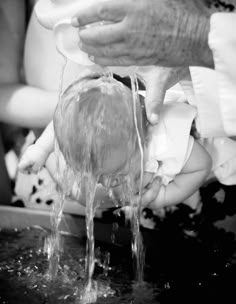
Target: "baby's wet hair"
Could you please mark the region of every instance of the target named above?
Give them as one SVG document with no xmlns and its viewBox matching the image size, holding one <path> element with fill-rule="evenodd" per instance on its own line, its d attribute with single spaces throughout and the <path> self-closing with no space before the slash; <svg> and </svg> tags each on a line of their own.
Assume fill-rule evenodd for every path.
<svg viewBox="0 0 236 304">
<path fill-rule="evenodd" d="M 130 159 L 137 147 L 137 136 L 134 122 L 133 109 L 133 98 L 131 90 L 121 82 L 113 78 L 96 73 L 87 76 L 76 81 L 66 89 L 56 110 L 54 118 L 54 123 L 56 138 L 60 148 L 68 164 L 73 167 L 76 171 L 91 172 L 95 175 L 98 176 L 106 172 L 106 174 L 118 174 Z M 141 120 L 141 107 L 137 106 L 137 112 Z"/>
</svg>

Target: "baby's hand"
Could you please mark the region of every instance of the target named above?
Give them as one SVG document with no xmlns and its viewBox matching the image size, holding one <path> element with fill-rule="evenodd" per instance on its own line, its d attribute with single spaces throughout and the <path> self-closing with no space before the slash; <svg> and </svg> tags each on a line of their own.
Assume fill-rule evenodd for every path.
<svg viewBox="0 0 236 304">
<path fill-rule="evenodd" d="M 143 190 L 142 200 L 141 203 L 143 208 L 150 207 L 151 207 L 156 200 L 157 198 L 162 185 L 161 178 L 157 176 L 151 182 L 147 184 Z M 157 207 L 156 205 L 155 207 Z"/>
<path fill-rule="evenodd" d="M 32 144 L 34 145 L 29 146 L 23 154 L 18 165 L 19 170 L 23 173 L 34 172 L 32 173 L 37 173 L 45 164 L 48 157 L 48 153 L 42 148 L 38 145 L 36 144 Z"/>
</svg>

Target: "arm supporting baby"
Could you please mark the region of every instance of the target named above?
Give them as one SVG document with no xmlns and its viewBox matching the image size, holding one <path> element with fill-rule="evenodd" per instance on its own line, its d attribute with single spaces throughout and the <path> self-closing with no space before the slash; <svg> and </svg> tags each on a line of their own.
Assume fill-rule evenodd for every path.
<svg viewBox="0 0 236 304">
<path fill-rule="evenodd" d="M 58 93 L 53 91 L 48 91 L 22 84 L 5 83 L 0 85 L 0 120 L 4 122 L 11 123 L 19 126 L 32 128 L 33 127 L 45 127 L 51 119 L 57 103 L 58 99 Z M 22 109 L 27 109 L 27 111 L 23 111 Z"/>
<path fill-rule="evenodd" d="M 65 169 L 66 165 L 65 161 L 63 157 L 57 158 L 55 150 L 55 137 L 53 121 L 51 121 L 36 142 L 28 147 L 23 154 L 18 166 L 19 170 L 24 173 L 26 173 L 29 171 L 36 173 L 45 165 L 53 179 L 62 190 L 63 187 L 62 182 L 59 177 L 58 173 L 62 173 Z M 105 201 L 109 206 L 113 206 L 114 204 L 103 187 L 98 187 L 96 194 L 96 200 L 103 203 L 101 208 L 105 208 Z M 77 184 L 73 183 L 69 197 L 78 201 L 80 204 L 85 205 L 86 201 L 84 195 L 80 195 Z"/>
<path fill-rule="evenodd" d="M 148 190 L 144 193 L 142 199 L 142 205 L 149 208 L 153 209 L 157 209 L 168 206 L 175 205 L 182 202 L 189 197 L 196 191 L 197 191 L 209 175 L 211 168 L 211 157 L 201 145 L 195 141 L 193 145 L 192 152 L 188 160 L 184 166 L 181 172 L 175 177 L 173 181 L 166 185 L 161 185 L 160 180 L 154 178 L 153 186 Z"/>
<path fill-rule="evenodd" d="M 23 172 L 27 171 L 38 172 L 42 166 L 44 166 L 50 154 L 53 152 L 54 148 L 54 130 L 53 121 L 51 121 L 46 128 L 42 134 L 36 142 L 28 147 L 25 152 L 24 152 L 19 164 L 19 170 Z"/>
</svg>

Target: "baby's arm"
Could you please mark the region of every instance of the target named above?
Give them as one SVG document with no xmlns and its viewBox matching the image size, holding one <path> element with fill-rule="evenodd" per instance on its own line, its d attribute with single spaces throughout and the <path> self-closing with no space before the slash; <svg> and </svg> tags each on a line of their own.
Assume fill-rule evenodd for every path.
<svg viewBox="0 0 236 304">
<path fill-rule="evenodd" d="M 29 146 L 23 154 L 18 166 L 20 171 L 25 172 L 29 171 L 38 172 L 39 169 L 44 165 L 45 165 L 46 161 L 53 150 L 54 148 L 54 130 L 53 121 L 51 121 L 37 141 L 33 145 Z"/>
<path fill-rule="evenodd" d="M 172 182 L 165 186 L 161 185 L 156 197 L 151 201 L 150 198 L 151 197 L 149 191 L 153 191 L 151 189 L 144 194 L 142 201 L 143 205 L 152 209 L 156 209 L 180 203 L 193 194 L 202 184 L 210 173 L 212 161 L 209 155 L 205 149 L 201 145 L 195 141 L 193 147 L 191 154 L 188 160 L 180 173 L 175 178 Z"/>
</svg>

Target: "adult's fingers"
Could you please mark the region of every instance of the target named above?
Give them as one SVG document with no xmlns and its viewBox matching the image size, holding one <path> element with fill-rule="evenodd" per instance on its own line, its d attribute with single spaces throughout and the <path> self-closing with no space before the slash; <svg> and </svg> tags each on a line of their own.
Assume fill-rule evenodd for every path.
<svg viewBox="0 0 236 304">
<path fill-rule="evenodd" d="M 145 102 L 147 117 L 150 123 L 154 124 L 158 123 L 160 110 L 164 101 L 165 95 L 167 90 L 178 82 L 185 77 L 188 73 L 188 68 L 184 67 L 173 68 L 171 67 L 162 67 L 158 66 L 154 67 L 140 67 L 138 72 L 144 80 L 146 85 L 146 95 Z"/>
<path fill-rule="evenodd" d="M 124 66 L 128 67 L 129 66 L 145 66 L 149 64 L 148 58 L 144 58 L 136 59 L 138 58 L 133 58 L 132 55 L 118 55 L 117 57 L 99 56 L 95 57 L 91 52 L 90 55 L 89 53 L 90 60 L 102 66 L 120 66 L 120 67 Z M 87 47 L 83 48 L 87 54 L 86 48 Z"/>
<path fill-rule="evenodd" d="M 166 91 L 165 86 L 159 84 L 159 75 L 154 73 L 153 72 L 153 76 L 148 78 L 146 82 L 146 92 L 145 103 L 147 118 L 150 123 L 154 125 L 158 123 L 159 119 L 159 115 L 161 108 L 163 104 Z"/>
<path fill-rule="evenodd" d="M 101 59 L 99 60 L 112 60 L 112 63 L 115 59 L 116 60 L 121 57 L 126 57 L 127 60 L 129 56 L 129 53 L 122 49 L 122 43 L 113 43 L 113 44 L 106 46 L 99 48 L 101 47 L 96 47 L 88 45 L 84 46 L 81 45 L 81 50 L 82 50 L 90 56 L 92 56 L 96 59 L 95 60 Z M 121 52 L 118 50 L 122 50 L 122 51 L 123 55 L 121 56 L 117 55 Z"/>
<path fill-rule="evenodd" d="M 93 51 L 94 51 L 101 46 L 105 46 L 108 44 L 114 43 L 118 43 L 124 41 L 124 36 L 125 34 L 123 30 L 123 26 L 122 22 L 118 22 L 120 23 L 99 24 L 86 28 L 84 28 L 79 31 L 79 35 L 81 43 L 89 46 L 93 46 Z"/>
<path fill-rule="evenodd" d="M 89 8 L 82 10 L 79 11 L 72 19 L 72 24 L 73 26 L 82 27 L 87 25 L 90 24 L 103 21 L 116 22 L 117 22 L 123 19 L 126 13 L 127 6 L 126 8 L 123 2 L 125 1 L 109 0 L 104 0 L 103 2 L 99 2 L 95 4 L 90 6 Z"/>
<path fill-rule="evenodd" d="M 115 57 L 106 58 L 104 57 L 99 57 L 89 56 L 90 60 L 97 64 L 101 65 L 102 66 L 120 66 L 118 67 L 127 66 L 132 66 L 136 65 L 137 62 L 134 60 L 129 56 L 124 56 L 115 58 Z"/>
</svg>

